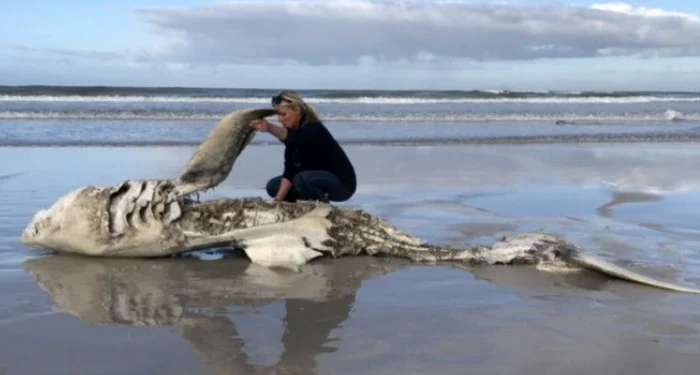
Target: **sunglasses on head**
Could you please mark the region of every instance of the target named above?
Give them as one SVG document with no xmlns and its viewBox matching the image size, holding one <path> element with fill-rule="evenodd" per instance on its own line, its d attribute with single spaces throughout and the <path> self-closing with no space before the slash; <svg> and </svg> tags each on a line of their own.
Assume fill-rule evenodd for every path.
<svg viewBox="0 0 700 375">
<path fill-rule="evenodd" d="M 283 102 L 287 102 L 289 103 L 290 101 L 282 97 L 282 95 L 277 95 L 272 97 L 271 102 L 273 106 L 281 104 Z"/>
</svg>

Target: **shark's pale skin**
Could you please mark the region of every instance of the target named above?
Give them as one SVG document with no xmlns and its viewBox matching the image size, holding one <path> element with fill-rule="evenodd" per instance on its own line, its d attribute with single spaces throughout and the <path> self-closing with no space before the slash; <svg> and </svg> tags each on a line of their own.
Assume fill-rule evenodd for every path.
<svg viewBox="0 0 700 375">
<path fill-rule="evenodd" d="M 227 199 L 199 202 L 190 198 L 194 194 L 215 187 L 227 178 L 236 159 L 254 136 L 254 130 L 247 125 L 252 120 L 269 116 L 275 113 L 273 109 L 247 109 L 232 112 L 222 119 L 195 151 L 179 178 L 168 180 L 128 180 L 116 186 L 86 186 L 67 193 L 50 207 L 36 213 L 22 234 L 21 240 L 24 244 L 57 252 L 106 257 L 165 257 L 210 248 L 233 248 L 243 250 L 252 262 L 269 267 L 297 268 L 321 256 L 376 255 L 398 257 L 421 263 L 458 262 L 472 264 L 535 265 L 544 270 L 567 269 L 590 269 L 615 277 L 673 291 L 700 293 L 699 290 L 657 281 L 581 252 L 577 246 L 555 235 L 538 233 L 524 233 L 505 237 L 491 247 L 478 245 L 462 248 L 433 245 L 400 230 L 381 218 L 359 209 L 343 208 L 320 202 L 272 202 L 257 198 Z"/>
</svg>

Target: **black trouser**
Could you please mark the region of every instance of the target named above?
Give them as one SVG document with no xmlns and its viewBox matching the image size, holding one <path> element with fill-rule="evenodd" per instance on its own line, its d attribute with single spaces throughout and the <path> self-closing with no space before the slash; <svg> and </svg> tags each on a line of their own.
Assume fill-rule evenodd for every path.
<svg viewBox="0 0 700 375">
<path fill-rule="evenodd" d="M 325 200 L 342 202 L 347 200 L 352 196 L 352 192 L 346 188 L 338 177 L 331 172 L 320 170 L 314 170 L 312 171 L 303 171 L 296 174 L 292 182 L 292 187 L 288 193 L 284 200 L 290 202 L 294 202 L 297 200 Z M 278 176 L 269 180 L 266 187 L 267 192 L 270 197 L 276 196 L 280 186 L 282 176 Z"/>
</svg>

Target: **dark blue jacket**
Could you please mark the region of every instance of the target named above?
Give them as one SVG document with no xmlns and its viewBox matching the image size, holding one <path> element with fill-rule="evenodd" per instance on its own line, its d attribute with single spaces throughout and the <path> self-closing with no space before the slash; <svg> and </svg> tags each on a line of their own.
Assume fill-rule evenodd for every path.
<svg viewBox="0 0 700 375">
<path fill-rule="evenodd" d="M 354 193 L 357 185 L 355 171 L 353 166 L 343 149 L 324 125 L 320 122 L 310 122 L 296 129 L 288 129 L 288 134 L 285 140 L 284 167 L 283 176 L 292 182 L 295 175 L 301 171 L 314 170 L 326 170 L 336 175 L 348 190 Z"/>
</svg>

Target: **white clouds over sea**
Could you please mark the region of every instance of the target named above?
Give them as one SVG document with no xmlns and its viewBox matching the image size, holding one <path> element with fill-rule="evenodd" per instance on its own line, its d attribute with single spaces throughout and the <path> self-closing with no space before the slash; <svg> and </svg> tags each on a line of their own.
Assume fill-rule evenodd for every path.
<svg viewBox="0 0 700 375">
<path fill-rule="evenodd" d="M 697 56 L 700 52 L 700 20 L 696 15 L 660 9 L 637 7 L 622 3 L 594 4 L 589 6 L 529 5 L 502 3 L 479 3 L 459 1 L 394 1 L 338 0 L 332 1 L 241 1 L 179 8 L 157 7 L 137 10 L 168 44 L 169 48 L 161 54 L 148 54 L 149 58 L 188 63 L 207 64 L 234 64 L 238 63 L 334 65 L 359 64 L 448 64 L 455 61 L 497 61 L 614 56 Z"/>
<path fill-rule="evenodd" d="M 235 1 L 199 3 L 187 0 L 162 0 L 162 5 L 143 7 L 140 2 L 111 7 L 80 10 L 85 14 L 94 14 L 100 21 L 88 21 L 67 10 L 60 14 L 46 10 L 47 18 L 22 21 L 22 13 L 5 17 L 15 25 L 12 33 L 3 34 L 5 48 L 0 54 L 0 84 L 76 84 L 252 87 L 481 89 L 654 90 L 696 90 L 700 75 L 700 19 L 688 2 L 647 0 L 630 3 L 586 3 L 582 0 L 503 1 L 397 1 L 381 0 Z M 29 38 L 36 24 L 46 24 L 47 29 L 67 31 Z M 58 7 L 57 3 L 46 3 L 44 7 Z"/>
</svg>

